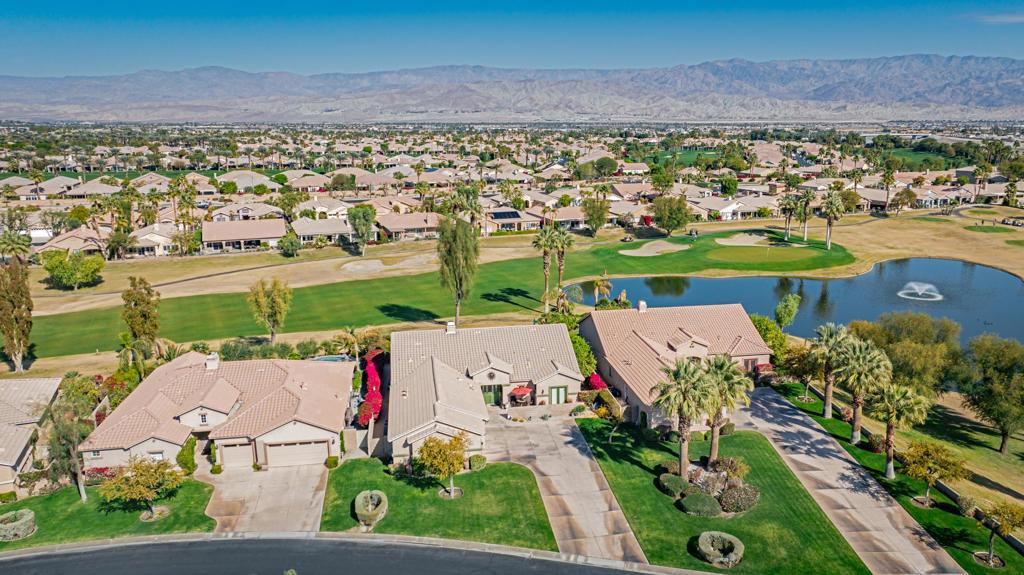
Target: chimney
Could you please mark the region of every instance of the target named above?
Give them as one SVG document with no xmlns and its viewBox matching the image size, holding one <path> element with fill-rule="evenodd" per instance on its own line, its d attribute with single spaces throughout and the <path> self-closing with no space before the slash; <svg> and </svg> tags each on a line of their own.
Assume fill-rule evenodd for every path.
<svg viewBox="0 0 1024 575">
<path fill-rule="evenodd" d="M 456 333 L 456 326 L 455 322 L 451 321 L 450 321 L 446 323 L 445 333 L 450 335 Z"/>
<path fill-rule="evenodd" d="M 216 352 L 212 352 L 207 355 L 205 362 L 206 370 L 211 371 L 218 369 L 219 365 L 219 354 Z"/>
<path fill-rule="evenodd" d="M 637 308 L 639 313 L 645 313 L 647 310 L 647 302 L 643 300 L 639 300 L 638 302 L 638 306 Z"/>
</svg>

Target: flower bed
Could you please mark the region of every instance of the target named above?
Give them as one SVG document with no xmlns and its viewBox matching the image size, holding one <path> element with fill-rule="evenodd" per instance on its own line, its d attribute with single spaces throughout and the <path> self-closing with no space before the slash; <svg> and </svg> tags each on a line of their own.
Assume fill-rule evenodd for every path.
<svg viewBox="0 0 1024 575">
<path fill-rule="evenodd" d="M 0 515 L 0 541 L 13 541 L 23 539 L 33 534 L 36 529 L 35 513 L 30 509 L 21 509 Z"/>
</svg>

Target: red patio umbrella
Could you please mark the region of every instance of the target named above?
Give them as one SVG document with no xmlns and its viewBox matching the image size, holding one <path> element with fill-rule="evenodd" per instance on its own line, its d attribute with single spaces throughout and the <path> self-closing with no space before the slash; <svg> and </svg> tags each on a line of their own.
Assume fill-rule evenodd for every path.
<svg viewBox="0 0 1024 575">
<path fill-rule="evenodd" d="M 528 395 L 532 393 L 532 389 L 526 386 L 519 386 L 512 389 L 512 394 L 519 396 Z"/>
</svg>

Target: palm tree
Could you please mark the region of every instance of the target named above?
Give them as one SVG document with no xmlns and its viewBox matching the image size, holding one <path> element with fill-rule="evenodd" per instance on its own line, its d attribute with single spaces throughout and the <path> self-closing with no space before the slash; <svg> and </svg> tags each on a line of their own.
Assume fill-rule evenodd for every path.
<svg viewBox="0 0 1024 575">
<path fill-rule="evenodd" d="M 16 257 L 22 260 L 31 252 L 31 245 L 30 238 L 12 229 L 6 229 L 0 236 L 0 260 L 7 256 Z"/>
<path fill-rule="evenodd" d="M 144 363 L 145 355 L 150 349 L 149 345 L 145 342 L 139 339 L 133 339 L 128 331 L 119 333 L 119 350 L 118 354 L 121 369 L 126 369 L 130 366 L 134 366 L 139 374 L 140 378 L 145 378 L 145 365 Z"/>
<path fill-rule="evenodd" d="M 679 436 L 679 475 L 686 478 L 689 465 L 688 451 L 691 427 L 704 411 L 706 399 L 709 393 L 708 380 L 699 364 L 680 358 L 672 366 L 663 368 L 666 379 L 655 385 L 651 391 L 655 396 L 653 404 L 669 417 L 674 417 Z"/>
<path fill-rule="evenodd" d="M 712 434 L 709 459 L 709 464 L 714 463 L 718 457 L 720 431 L 722 427 L 728 420 L 728 415 L 737 408 L 738 404 L 749 405 L 750 401 L 748 394 L 754 387 L 753 382 L 738 364 L 725 355 L 718 355 L 705 361 L 704 371 L 710 387 L 705 406 L 705 412 L 708 416 Z"/>
<path fill-rule="evenodd" d="M 606 298 L 610 298 L 612 287 L 611 283 L 607 277 L 607 271 L 599 278 L 593 281 L 594 300 L 595 306 L 600 299 L 600 295 L 604 295 Z"/>
<path fill-rule="evenodd" d="M 801 222 L 803 227 L 803 241 L 806 242 L 808 234 L 808 223 L 813 214 L 811 204 L 816 197 L 814 191 L 810 190 L 804 190 L 799 196 L 800 207 L 798 211 L 798 218 Z"/>
<path fill-rule="evenodd" d="M 883 175 L 881 182 L 886 192 L 885 211 L 887 212 L 889 208 L 891 190 L 895 185 L 896 182 L 893 171 L 887 168 Z"/>
<path fill-rule="evenodd" d="M 568 231 L 563 228 L 557 226 L 553 226 L 554 249 L 557 259 L 557 286 L 561 287 L 563 278 L 566 260 L 566 252 L 574 245 L 574 238 Z"/>
<path fill-rule="evenodd" d="M 832 243 L 832 231 L 834 223 L 840 220 L 845 212 L 845 206 L 838 191 L 834 189 L 830 189 L 825 195 L 820 209 L 826 220 L 826 249 L 830 251 Z M 842 186 L 842 183 L 837 181 L 833 183 Z"/>
<path fill-rule="evenodd" d="M 886 423 L 886 435 L 884 445 L 886 453 L 886 462 L 885 477 L 890 480 L 895 479 L 894 464 L 894 436 L 896 429 L 921 423 L 926 419 L 929 406 L 927 399 L 916 391 L 910 383 L 896 380 L 880 385 L 867 397 L 868 414 L 873 417 Z"/>
<path fill-rule="evenodd" d="M 779 202 L 779 207 L 785 218 L 785 240 L 790 241 L 791 225 L 793 218 L 798 212 L 800 208 L 800 201 L 798 197 L 791 194 L 787 194 L 782 197 Z"/>
<path fill-rule="evenodd" d="M 550 288 L 551 259 L 555 246 L 555 228 L 550 226 L 546 226 L 535 236 L 532 243 L 533 247 L 542 252 L 544 279 L 544 289 L 543 293 L 544 313 L 549 313 L 549 301 L 548 296 Z"/>
<path fill-rule="evenodd" d="M 832 418 L 832 403 L 836 373 L 835 369 L 850 337 L 848 330 L 845 326 L 829 322 L 817 328 L 816 333 L 817 337 L 813 340 L 811 346 L 812 354 L 821 366 L 824 380 L 824 403 L 822 416 L 827 419 Z"/>
<path fill-rule="evenodd" d="M 851 335 L 847 344 L 841 352 L 836 370 L 837 382 L 850 393 L 853 417 L 850 443 L 856 445 L 861 441 L 862 411 L 866 397 L 879 386 L 891 382 L 892 366 L 886 354 L 871 342 Z"/>
</svg>

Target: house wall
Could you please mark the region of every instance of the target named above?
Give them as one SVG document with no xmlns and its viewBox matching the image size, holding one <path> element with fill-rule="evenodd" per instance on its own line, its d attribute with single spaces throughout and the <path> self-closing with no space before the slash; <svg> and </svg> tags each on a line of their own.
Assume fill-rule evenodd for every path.
<svg viewBox="0 0 1024 575">
<path fill-rule="evenodd" d="M 576 401 L 576 397 L 580 390 L 581 386 L 581 381 L 559 373 L 541 382 L 535 384 L 536 388 L 535 393 L 537 405 L 542 401 L 546 404 L 550 405 L 549 396 L 549 390 L 553 387 L 567 387 L 567 394 L 566 403 L 571 403 Z"/>
<path fill-rule="evenodd" d="M 15 488 L 14 483 L 17 474 L 13 468 L 5 465 L 0 465 L 0 493 L 14 491 Z"/>
<path fill-rule="evenodd" d="M 118 449 L 101 450 L 97 452 L 89 451 L 83 451 L 84 465 L 86 469 L 109 467 L 119 467 L 127 465 L 130 457 L 149 457 L 152 452 L 162 452 L 164 459 L 174 463 L 181 446 L 160 439 L 152 438 L 126 450 Z"/>
<path fill-rule="evenodd" d="M 391 445 L 391 452 L 393 459 L 397 462 L 406 461 L 416 455 L 423 444 L 429 437 L 437 437 L 445 441 L 456 436 L 461 432 L 466 435 L 467 443 L 466 455 L 468 456 L 482 450 L 485 444 L 485 436 L 464 430 L 442 425 L 432 433 L 411 442 L 407 440 L 408 435 L 396 439 Z"/>
<path fill-rule="evenodd" d="M 227 414 L 214 410 L 203 407 L 199 407 L 180 416 L 179 419 L 180 423 L 194 429 L 199 428 L 211 428 L 224 422 L 227 418 Z M 207 422 L 203 424 L 201 418 L 202 413 L 207 415 Z"/>
<path fill-rule="evenodd" d="M 327 441 L 329 449 L 329 455 L 339 456 L 339 437 L 338 433 L 297 421 L 293 421 L 256 438 L 256 447 L 257 461 L 262 464 L 267 464 L 267 444 L 298 441 Z"/>
</svg>

